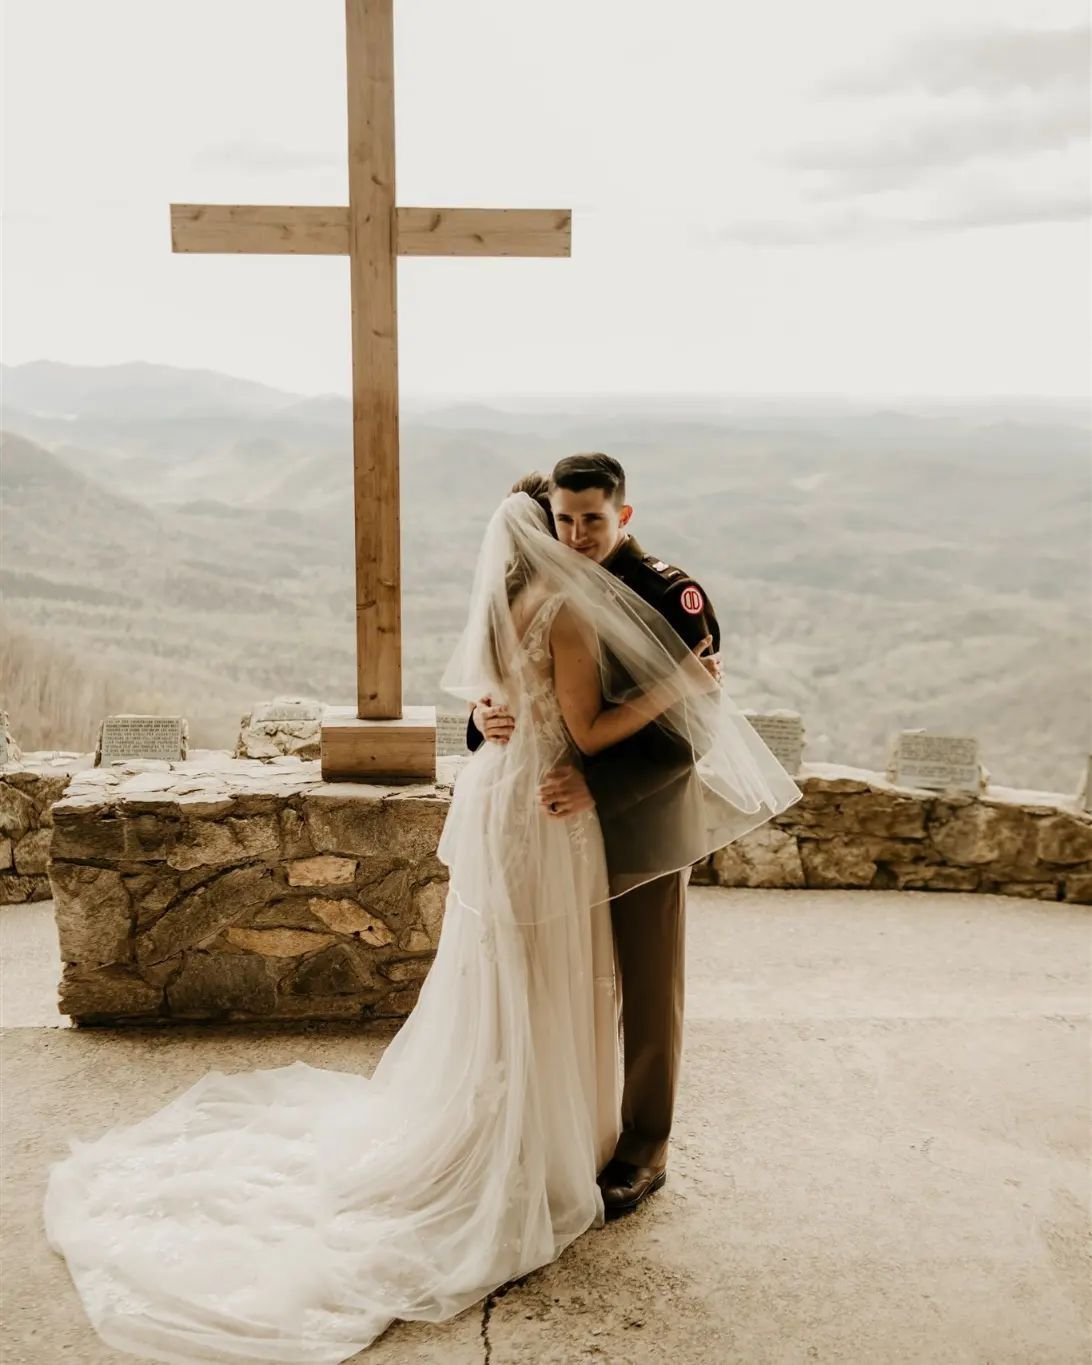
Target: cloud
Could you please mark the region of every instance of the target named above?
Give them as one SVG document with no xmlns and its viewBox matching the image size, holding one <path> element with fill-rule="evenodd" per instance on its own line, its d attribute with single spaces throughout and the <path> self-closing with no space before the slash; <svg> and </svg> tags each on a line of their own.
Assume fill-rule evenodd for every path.
<svg viewBox="0 0 1092 1365">
<path fill-rule="evenodd" d="M 1055 151 L 1089 138 L 1089 102 L 1077 92 L 1068 91 L 1060 98 L 1043 99 L 1025 98 L 990 104 L 976 100 L 971 108 L 964 100 L 956 110 L 945 100 L 915 117 L 892 120 L 861 141 L 834 140 L 814 141 L 786 152 L 780 159 L 785 166 L 817 174 L 809 192 L 820 198 L 875 191 L 906 184 L 934 170 L 984 158 L 1006 160 L 1041 151 Z"/>
<path fill-rule="evenodd" d="M 1092 50 L 1092 28 L 1086 25 L 1058 29 L 956 30 L 924 37 L 911 44 L 879 70 L 846 73 L 826 80 L 816 88 L 825 94 L 849 96 L 881 95 L 912 88 L 942 94 L 968 89 L 999 93 L 1025 89 L 1042 90 L 1049 87 L 1087 88 Z"/>
<path fill-rule="evenodd" d="M 811 90 L 821 97 L 807 110 L 816 133 L 804 142 L 771 155 L 770 164 L 782 173 L 780 214 L 730 222 L 711 234 L 715 240 L 786 246 L 829 242 L 870 242 L 979 227 L 1079 220 L 1089 215 L 1087 142 L 1090 130 L 1089 71 L 1092 31 L 1086 26 L 1052 30 L 960 30 L 920 38 L 874 71 L 836 76 Z"/>
<path fill-rule="evenodd" d="M 977 228 L 1011 226 L 1032 223 L 1081 221 L 1089 216 L 1089 202 L 1087 194 L 1060 194 L 1053 199 L 1030 202 L 1019 197 L 999 195 L 995 199 L 914 216 L 908 213 L 885 215 L 852 205 L 798 218 L 739 220 L 704 236 L 705 244 L 731 242 L 745 245 L 782 247 L 833 244 L 880 244 L 925 235 Z"/>
</svg>

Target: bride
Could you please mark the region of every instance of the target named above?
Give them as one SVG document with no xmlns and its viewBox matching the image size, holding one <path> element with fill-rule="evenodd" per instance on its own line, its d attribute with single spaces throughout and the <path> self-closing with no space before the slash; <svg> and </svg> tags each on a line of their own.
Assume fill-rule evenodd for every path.
<svg viewBox="0 0 1092 1365">
<path fill-rule="evenodd" d="M 657 612 L 601 567 L 554 541 L 543 508 L 525 492 L 509 496 L 492 516 L 479 557 L 466 629 L 444 676 L 445 690 L 468 701 L 489 694 L 503 699 L 518 719 L 510 744 L 482 746 L 460 774 L 438 851 L 451 873 L 439 948 L 417 1003 L 370 1077 L 305 1064 L 231 1074 L 211 1071 L 155 1114 L 86 1142 L 70 1138 L 68 1155 L 50 1167 L 43 1214 L 49 1243 L 65 1260 L 88 1317 L 105 1343 L 151 1360 L 174 1362 L 274 1361 L 290 1365 L 338 1365 L 371 1343 L 394 1319 L 445 1320 L 509 1281 L 547 1263 L 604 1216 L 596 1174 L 613 1152 L 619 1129 L 618 1030 L 607 868 L 601 827 L 594 810 L 560 820 L 540 808 L 536 788 L 550 768 L 602 751 L 653 722 L 678 755 L 674 788 L 686 831 L 668 817 L 654 840 L 636 839 L 629 870 L 624 836 L 612 841 L 611 886 L 631 885 L 685 866 L 702 852 L 711 852 L 791 804 L 799 793 L 750 726 Z"/>
</svg>

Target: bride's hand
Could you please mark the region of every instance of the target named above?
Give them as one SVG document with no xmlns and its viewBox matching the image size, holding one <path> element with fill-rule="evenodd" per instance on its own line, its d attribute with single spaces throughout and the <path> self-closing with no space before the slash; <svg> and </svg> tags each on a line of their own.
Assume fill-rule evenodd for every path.
<svg viewBox="0 0 1092 1365">
<path fill-rule="evenodd" d="M 707 635 L 693 647 L 690 652 L 692 657 L 701 665 L 707 677 L 698 681 L 698 690 L 703 693 L 715 692 L 719 687 L 722 679 L 721 659 L 719 654 L 705 654 L 705 650 L 712 645 L 713 639 L 712 635 Z"/>
</svg>

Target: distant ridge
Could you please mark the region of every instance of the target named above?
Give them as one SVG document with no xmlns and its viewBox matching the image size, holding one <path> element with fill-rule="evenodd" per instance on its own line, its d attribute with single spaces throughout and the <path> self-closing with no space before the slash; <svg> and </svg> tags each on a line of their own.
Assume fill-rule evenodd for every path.
<svg viewBox="0 0 1092 1365">
<path fill-rule="evenodd" d="M 253 381 L 236 378 L 208 370 L 190 370 L 141 362 L 93 367 L 71 365 L 49 361 L 38 361 L 16 366 L 0 365 L 3 405 L 43 416 L 71 418 L 113 415 L 112 405 L 122 398 L 129 415 L 184 416 L 234 413 L 252 415 L 276 411 L 307 399 L 302 395 L 287 393 Z"/>
<path fill-rule="evenodd" d="M 98 517 L 108 522 L 127 515 L 145 522 L 154 517 L 143 504 L 111 490 L 45 447 L 16 434 L 0 431 L 0 477 L 5 513 L 18 515 L 21 511 L 39 518 L 46 510 L 58 523 L 68 514 L 90 525 Z"/>
<path fill-rule="evenodd" d="M 641 412 L 681 420 L 701 421 L 710 416 L 763 422 L 803 414 L 891 416 L 895 419 L 964 416 L 973 421 L 1067 421 L 1086 429 L 1092 424 L 1092 404 L 1087 393 L 1061 397 L 1026 395 L 978 396 L 884 395 L 862 396 L 810 393 L 570 393 L 560 392 L 506 394 L 401 394 L 402 413 L 410 420 L 450 419 L 459 426 L 542 413 L 583 417 Z M 203 368 L 184 367 L 141 361 L 107 365 L 80 365 L 42 359 L 17 365 L 0 365 L 0 406 L 41 417 L 116 416 L 113 405 L 121 396 L 130 415 L 164 416 L 255 415 L 298 407 L 301 420 L 338 420 L 351 403 L 348 393 L 305 394 Z"/>
</svg>

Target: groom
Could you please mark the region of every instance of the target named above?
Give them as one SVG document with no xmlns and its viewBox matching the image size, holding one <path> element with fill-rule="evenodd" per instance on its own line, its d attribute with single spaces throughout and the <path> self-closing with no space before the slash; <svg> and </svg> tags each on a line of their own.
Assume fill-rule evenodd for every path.
<svg viewBox="0 0 1092 1365">
<path fill-rule="evenodd" d="M 685 897 L 689 868 L 657 878 L 612 899 L 611 910 L 621 985 L 624 1068 L 621 1135 L 613 1158 L 598 1176 L 608 1218 L 626 1213 L 663 1185 L 683 1036 Z M 702 659 L 710 674 L 720 679 L 719 626 L 703 589 L 681 570 L 647 554 L 627 530 L 634 509 L 626 501 L 625 474 L 618 461 L 603 453 L 573 455 L 559 461 L 545 487 L 558 541 L 606 568 L 662 614 L 690 648 L 711 636 L 713 652 Z M 627 820 L 645 818 L 657 819 L 654 798 L 672 779 L 677 761 L 656 744 L 655 725 L 585 762 L 585 771 L 569 766 L 554 771 L 539 790 L 542 804 L 554 818 L 565 818 L 596 806 L 602 818 L 624 805 Z M 468 723 L 467 746 L 474 751 L 485 739 L 506 744 L 516 722 L 506 710 L 485 697 L 478 702 Z M 513 489 L 535 493 L 528 478 Z M 610 841 L 607 837 L 607 862 L 610 871 Z"/>
</svg>

